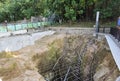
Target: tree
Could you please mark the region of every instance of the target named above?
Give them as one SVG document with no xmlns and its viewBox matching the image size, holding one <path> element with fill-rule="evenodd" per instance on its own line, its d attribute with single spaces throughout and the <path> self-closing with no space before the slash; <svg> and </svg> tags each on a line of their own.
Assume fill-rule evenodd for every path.
<svg viewBox="0 0 120 81">
<path fill-rule="evenodd" d="M 120 13 L 120 5 L 119 7 L 120 1 L 118 0 L 0 0 L 0 22 L 2 22 L 7 19 L 9 21 L 15 20 L 19 20 L 25 18 L 25 17 L 29 19 L 32 16 L 39 16 L 39 15 L 47 17 L 50 15 L 55 14 L 57 20 L 61 19 L 65 22 L 73 22 L 81 20 L 91 20 L 95 19 L 95 17 L 96 11 L 100 11 L 101 14 L 100 17 L 103 20 L 117 19 L 115 18 L 118 17 Z"/>
<path fill-rule="evenodd" d="M 101 15 L 102 16 L 100 16 L 102 20 L 108 20 L 116 18 L 118 15 L 119 17 L 120 11 L 119 12 L 120 8 L 120 5 L 119 7 L 120 1 L 118 0 L 97 0 L 96 5 L 94 6 L 96 6 L 94 10 L 96 11 L 100 11 Z"/>
</svg>

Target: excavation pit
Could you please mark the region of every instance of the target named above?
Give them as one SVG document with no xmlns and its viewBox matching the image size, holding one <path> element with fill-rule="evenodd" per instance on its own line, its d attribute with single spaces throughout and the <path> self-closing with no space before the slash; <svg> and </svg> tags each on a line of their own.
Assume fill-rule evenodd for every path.
<svg viewBox="0 0 120 81">
<path fill-rule="evenodd" d="M 99 40 L 94 37 L 91 35 L 66 35 L 66 37 L 62 40 L 56 40 L 50 44 L 48 45 L 49 51 L 46 52 L 41 55 L 32 57 L 35 59 L 35 58 L 39 59 L 37 64 L 38 72 L 44 77 L 46 81 L 109 81 L 110 78 L 112 81 L 116 81 L 115 80 L 119 74 L 118 68 L 117 67 L 113 59 L 108 45 L 105 38 L 102 35 Z M 112 76 L 110 75 L 114 75 L 114 77 Z"/>
</svg>

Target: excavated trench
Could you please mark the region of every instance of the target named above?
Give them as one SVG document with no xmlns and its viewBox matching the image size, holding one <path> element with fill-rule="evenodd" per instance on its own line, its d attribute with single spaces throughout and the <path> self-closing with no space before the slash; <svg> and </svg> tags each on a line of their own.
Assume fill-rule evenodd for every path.
<svg viewBox="0 0 120 81">
<path fill-rule="evenodd" d="M 37 57 L 37 64 L 38 72 L 42 75 L 43 75 L 46 81 L 115 81 L 116 78 L 119 74 L 118 70 L 111 55 L 111 54 L 110 50 L 108 46 L 105 38 L 100 36 L 100 37 L 101 38 L 97 39 L 91 35 L 68 35 L 62 40 L 56 40 L 50 44 L 49 45 L 49 51 L 46 52 L 41 55 L 34 56 L 33 59 L 34 61 Z M 112 76 L 110 75 L 114 75 L 114 77 Z M 111 79 L 111 80 L 108 79 L 112 78 Z"/>
</svg>

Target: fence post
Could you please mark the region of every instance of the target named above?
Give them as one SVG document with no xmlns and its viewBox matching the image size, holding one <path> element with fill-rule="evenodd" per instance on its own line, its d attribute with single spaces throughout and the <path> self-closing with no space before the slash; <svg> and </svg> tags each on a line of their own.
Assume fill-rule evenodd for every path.
<svg viewBox="0 0 120 81">
<path fill-rule="evenodd" d="M 8 32 L 7 21 L 8 20 L 5 20 L 5 24 L 7 32 Z"/>
<path fill-rule="evenodd" d="M 98 37 L 98 34 L 97 34 L 99 31 L 99 26 L 98 28 L 99 22 L 99 11 L 97 11 L 96 16 L 96 37 Z"/>
<path fill-rule="evenodd" d="M 15 23 L 14 25 L 15 31 L 17 30 L 16 27 Z"/>
<path fill-rule="evenodd" d="M 105 33 L 105 27 L 103 27 L 103 33 Z"/>
<path fill-rule="evenodd" d="M 120 29 L 118 27 L 117 29 L 117 38 L 119 42 L 120 40 Z"/>
</svg>

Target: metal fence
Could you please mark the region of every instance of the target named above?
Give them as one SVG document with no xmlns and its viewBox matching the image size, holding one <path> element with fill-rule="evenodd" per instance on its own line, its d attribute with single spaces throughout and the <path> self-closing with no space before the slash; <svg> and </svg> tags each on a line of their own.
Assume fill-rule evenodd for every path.
<svg viewBox="0 0 120 81">
<path fill-rule="evenodd" d="M 110 32 L 110 34 L 114 36 L 119 42 L 120 40 L 120 28 L 115 27 L 111 27 Z"/>
<path fill-rule="evenodd" d="M 49 22 L 35 22 L 37 23 L 27 22 L 29 23 L 17 24 L 1 24 L 0 27 L 0 32 L 2 32 L 15 31 L 25 29 L 34 28 L 38 28 L 46 26 L 52 24 Z"/>
<path fill-rule="evenodd" d="M 99 55 L 94 54 L 92 59 L 90 60 L 92 61 L 86 60 L 85 61 L 85 56 L 87 51 L 87 47 L 90 43 L 94 43 L 95 39 L 93 38 L 88 38 L 88 42 L 84 44 L 80 42 L 81 36 L 76 37 L 78 38 L 74 38 L 74 42 L 76 42 L 76 45 L 75 45 L 71 42 L 70 42 L 72 37 L 68 38 L 65 38 L 64 41 L 62 52 L 59 57 L 56 57 L 56 62 L 54 64 L 50 63 L 48 65 L 46 64 L 42 64 L 42 67 L 37 68 L 39 69 L 39 73 L 43 75 L 46 80 L 47 81 L 94 81 L 93 79 L 94 73 L 95 75 L 95 70 L 97 66 L 99 60 L 97 59 L 99 59 Z M 86 74 L 86 77 L 84 73 L 84 72 L 86 65 L 87 63 L 90 67 L 90 68 Z M 56 56 L 58 56 L 57 54 L 59 53 L 56 53 Z"/>
<path fill-rule="evenodd" d="M 98 30 L 99 33 L 110 33 L 111 27 L 99 27 Z"/>
</svg>

